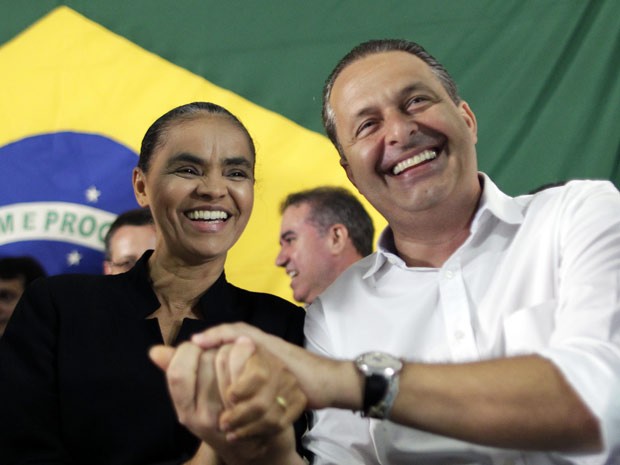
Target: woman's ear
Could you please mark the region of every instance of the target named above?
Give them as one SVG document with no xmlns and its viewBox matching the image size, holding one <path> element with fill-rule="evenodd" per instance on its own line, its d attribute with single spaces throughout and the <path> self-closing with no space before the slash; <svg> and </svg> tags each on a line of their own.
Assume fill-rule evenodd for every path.
<svg viewBox="0 0 620 465">
<path fill-rule="evenodd" d="M 137 202 L 141 207 L 145 207 L 149 204 L 148 200 L 148 196 L 146 190 L 145 176 L 143 172 L 140 168 L 137 167 L 133 169 L 132 178 L 132 182 L 134 190 L 134 194 Z"/>
</svg>

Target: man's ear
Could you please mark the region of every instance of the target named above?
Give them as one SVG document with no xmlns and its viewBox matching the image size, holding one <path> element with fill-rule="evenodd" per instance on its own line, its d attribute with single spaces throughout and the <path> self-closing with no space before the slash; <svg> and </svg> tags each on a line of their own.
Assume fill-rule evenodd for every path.
<svg viewBox="0 0 620 465">
<path fill-rule="evenodd" d="M 355 182 L 353 174 L 349 165 L 348 162 L 344 156 L 340 156 L 340 164 L 343 169 L 344 169 L 348 179 L 356 188 L 357 190 L 357 186 Z"/>
<path fill-rule="evenodd" d="M 104 260 L 103 265 L 103 271 L 104 275 L 107 275 L 112 274 L 112 268 L 111 264 L 108 260 Z"/>
<path fill-rule="evenodd" d="M 145 207 L 149 204 L 148 200 L 148 196 L 146 192 L 145 180 L 145 176 L 143 172 L 140 168 L 137 167 L 133 169 L 132 176 L 132 181 L 134 192 L 135 197 L 137 202 L 141 207 Z"/>
<path fill-rule="evenodd" d="M 467 125 L 470 129 L 474 143 L 478 142 L 477 141 L 477 123 L 475 115 L 469 106 L 464 100 L 459 105 L 460 110 L 463 117 Z"/>
<path fill-rule="evenodd" d="M 336 254 L 341 252 L 345 247 L 349 236 L 347 228 L 342 224 L 337 223 L 331 226 L 329 230 L 329 244 L 331 252 Z"/>
</svg>

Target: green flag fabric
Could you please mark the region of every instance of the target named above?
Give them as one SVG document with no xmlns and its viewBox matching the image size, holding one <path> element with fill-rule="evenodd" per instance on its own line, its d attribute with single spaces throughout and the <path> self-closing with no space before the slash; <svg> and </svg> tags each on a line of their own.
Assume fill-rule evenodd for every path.
<svg viewBox="0 0 620 465">
<path fill-rule="evenodd" d="M 246 124 L 257 142 L 256 206 L 246 232 L 230 254 L 226 269 L 229 280 L 244 288 L 275 293 L 292 300 L 287 275 L 273 264 L 278 250 L 279 204 L 287 193 L 323 184 L 340 185 L 353 189 L 339 166 L 336 152 L 324 136 L 320 120 L 322 84 L 336 62 L 354 45 L 372 38 L 403 38 L 417 41 L 448 68 L 478 119 L 478 163 L 508 194 L 522 194 L 545 184 L 577 178 L 609 179 L 619 186 L 620 134 L 620 3 L 616 0 L 422 0 L 373 2 L 366 0 L 267 1 L 123 0 L 92 1 L 0 0 L 0 96 L 0 255 L 51 250 L 45 266 L 52 272 L 100 272 L 103 234 L 116 214 L 135 205 L 129 180 L 143 132 L 156 117 L 175 105 L 204 99 L 226 106 Z M 386 223 L 367 205 L 379 231 Z"/>
</svg>

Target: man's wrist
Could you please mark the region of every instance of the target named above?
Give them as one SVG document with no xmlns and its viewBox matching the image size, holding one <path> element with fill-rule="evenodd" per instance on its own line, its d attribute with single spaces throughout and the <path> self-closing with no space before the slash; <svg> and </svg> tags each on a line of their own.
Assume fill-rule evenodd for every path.
<svg viewBox="0 0 620 465">
<path fill-rule="evenodd" d="M 326 391 L 327 396 L 325 400 L 325 404 L 320 408 L 335 408 L 351 410 L 361 410 L 363 399 L 363 391 L 365 379 L 356 368 L 353 361 L 332 361 L 333 365 L 330 370 L 329 381 L 329 387 Z"/>
</svg>

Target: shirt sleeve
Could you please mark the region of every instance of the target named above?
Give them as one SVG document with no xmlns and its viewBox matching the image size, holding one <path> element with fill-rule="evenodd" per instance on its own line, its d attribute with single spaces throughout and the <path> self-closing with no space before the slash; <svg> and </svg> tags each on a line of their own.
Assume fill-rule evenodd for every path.
<svg viewBox="0 0 620 465">
<path fill-rule="evenodd" d="M 605 448 L 603 455 L 610 457 L 620 453 L 620 195 L 612 183 L 591 182 L 569 185 L 559 213 L 562 217 L 558 238 L 558 304 L 555 316 L 555 327 L 549 346 L 540 351 L 541 355 L 549 359 L 557 366 L 571 386 L 599 420 Z"/>
</svg>

